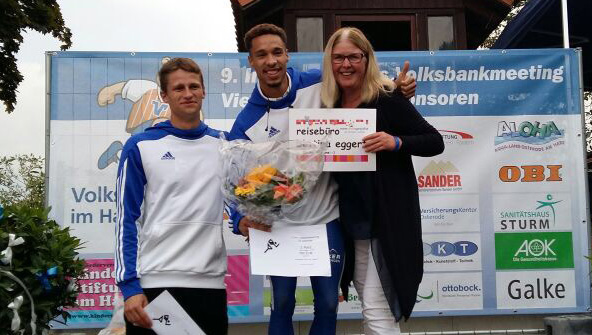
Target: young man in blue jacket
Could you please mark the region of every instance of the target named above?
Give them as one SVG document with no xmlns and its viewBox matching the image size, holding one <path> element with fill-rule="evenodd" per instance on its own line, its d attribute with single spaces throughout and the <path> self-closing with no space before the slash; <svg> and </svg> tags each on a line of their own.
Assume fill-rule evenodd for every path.
<svg viewBox="0 0 592 335">
<path fill-rule="evenodd" d="M 244 109 L 239 113 L 230 133 L 229 139 L 245 139 L 257 142 L 288 140 L 288 115 L 290 108 L 321 108 L 320 92 L 321 72 L 317 70 L 303 72 L 287 67 L 289 56 L 286 46 L 287 38 L 283 29 L 271 24 L 260 24 L 249 30 L 245 36 L 245 45 L 249 53 L 248 59 L 251 66 L 257 73 L 258 83 Z M 344 252 L 344 243 L 338 220 L 337 189 L 336 185 L 328 173 L 323 173 L 302 206 L 273 223 L 273 227 L 292 226 L 326 225 L 329 245 L 332 255 L 330 277 L 310 277 L 314 297 L 314 318 L 309 334 L 335 335 L 338 300 L 338 289 L 343 268 Z M 296 277 L 271 276 L 272 292 L 272 301 L 269 334 L 293 335 L 292 319 L 295 303 Z M 237 211 L 231 211 L 231 219 L 234 233 L 248 236 L 248 228 L 269 230 L 269 227 L 250 220 Z M 415 90 L 415 80 L 401 76 L 395 83 L 403 88 L 404 94 L 412 96 Z"/>
<path fill-rule="evenodd" d="M 155 334 L 151 329 L 152 321 L 143 308 L 166 289 L 206 334 L 226 334 L 228 325 L 224 279 L 226 271 L 226 252 L 222 235 L 222 215 L 223 201 L 218 174 L 220 168 L 218 131 L 212 129 L 200 121 L 200 111 L 205 92 L 202 72 L 194 61 L 184 58 L 175 58 L 164 64 L 159 72 L 161 96 L 171 109 L 171 118 L 131 137 L 126 143 L 123 149 L 117 177 L 117 211 L 115 265 L 116 281 L 125 299 L 126 334 Z"/>
</svg>

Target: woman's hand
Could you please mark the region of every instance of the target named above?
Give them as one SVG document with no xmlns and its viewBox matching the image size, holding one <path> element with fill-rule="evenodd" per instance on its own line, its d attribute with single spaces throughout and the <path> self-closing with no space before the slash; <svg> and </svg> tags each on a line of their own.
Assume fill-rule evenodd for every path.
<svg viewBox="0 0 592 335">
<path fill-rule="evenodd" d="M 398 147 L 396 142 L 395 137 L 384 132 L 377 132 L 372 134 L 368 135 L 363 138 L 363 149 L 367 152 L 376 152 L 384 150 L 392 151 L 401 147 L 402 142 L 398 137 L 397 139 L 399 143 Z"/>
<path fill-rule="evenodd" d="M 409 62 L 405 60 L 403 70 L 398 75 L 396 80 L 394 81 L 397 89 L 399 89 L 406 98 L 409 99 L 415 95 L 416 85 L 416 79 L 410 76 L 406 76 L 409 69 Z"/>
</svg>

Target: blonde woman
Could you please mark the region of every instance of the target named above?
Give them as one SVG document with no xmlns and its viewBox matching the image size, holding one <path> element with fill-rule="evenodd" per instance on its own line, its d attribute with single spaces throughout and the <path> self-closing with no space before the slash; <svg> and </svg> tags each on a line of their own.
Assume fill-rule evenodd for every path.
<svg viewBox="0 0 592 335">
<path fill-rule="evenodd" d="M 342 172 L 332 174 L 339 185 L 339 204 L 341 223 L 353 246 L 346 256 L 347 265 L 354 266 L 353 279 L 350 271 L 345 271 L 342 281 L 348 283 L 352 280 L 362 302 L 365 334 L 400 334 L 398 322 L 401 318 L 409 318 L 415 304 L 417 291 L 423 275 L 423 260 L 420 213 L 417 183 L 412 163 L 411 156 L 433 156 L 441 153 L 444 149 L 442 137 L 417 111 L 405 97 L 395 91 L 395 84 L 380 72 L 372 46 L 362 32 L 355 28 L 341 28 L 333 34 L 325 48 L 321 97 L 324 106 L 330 108 L 376 108 L 377 132 L 363 138 L 365 152 L 377 152 L 377 168 L 375 172 Z"/>
</svg>

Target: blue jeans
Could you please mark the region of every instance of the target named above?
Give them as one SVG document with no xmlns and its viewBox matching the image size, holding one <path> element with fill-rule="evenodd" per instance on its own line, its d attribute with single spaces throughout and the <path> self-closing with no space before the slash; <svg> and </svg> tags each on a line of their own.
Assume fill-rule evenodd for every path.
<svg viewBox="0 0 592 335">
<path fill-rule="evenodd" d="M 310 331 L 310 335 L 335 335 L 338 304 L 338 291 L 345 258 L 344 242 L 339 221 L 335 219 L 327 224 L 328 243 L 331 257 L 331 277 L 310 277 L 314 298 L 314 319 Z M 289 277 L 271 276 L 273 298 L 268 335 L 293 335 L 292 317 L 295 309 L 295 293 L 297 281 L 297 277 Z"/>
</svg>

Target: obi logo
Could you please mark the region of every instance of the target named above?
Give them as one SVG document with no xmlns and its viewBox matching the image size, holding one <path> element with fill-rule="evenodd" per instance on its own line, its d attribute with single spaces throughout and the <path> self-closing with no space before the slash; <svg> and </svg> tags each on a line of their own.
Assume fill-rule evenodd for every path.
<svg viewBox="0 0 592 335">
<path fill-rule="evenodd" d="M 329 253 L 330 255 L 330 261 L 333 263 L 341 263 L 341 255 L 334 249 L 330 249 Z"/>
<path fill-rule="evenodd" d="M 522 166 L 502 166 L 499 170 L 499 179 L 503 182 L 541 182 L 546 181 L 550 182 L 563 181 L 560 172 L 562 165 L 524 165 Z"/>
<path fill-rule="evenodd" d="M 520 280 L 516 279 L 509 282 L 507 289 L 508 296 L 512 299 L 516 300 L 525 299 L 564 299 L 566 290 L 564 283 L 556 283 L 547 278 L 534 278 L 530 280 Z"/>
<path fill-rule="evenodd" d="M 514 257 L 520 257 L 518 256 L 527 257 L 536 256 L 534 257 L 543 256 L 555 256 L 556 254 L 552 248 L 552 246 L 556 239 L 547 240 L 547 239 L 542 240 L 540 239 L 534 239 L 532 240 L 526 240 L 520 245 L 519 249 L 515 252 Z"/>
<path fill-rule="evenodd" d="M 458 169 L 449 161 L 441 161 L 439 162 L 431 161 L 420 173 L 418 177 L 418 186 L 420 189 L 441 188 L 462 187 L 461 176 Z"/>
<path fill-rule="evenodd" d="M 478 247 L 475 243 L 468 241 L 461 241 L 454 243 L 443 241 L 439 241 L 431 244 L 425 243 L 423 245 L 423 251 L 425 256 L 429 255 L 431 254 L 435 256 L 442 257 L 453 255 L 464 256 L 469 256 L 474 254 L 478 251 Z"/>
</svg>

